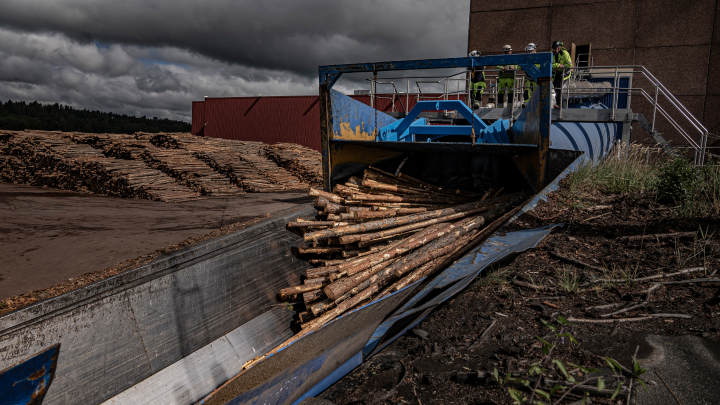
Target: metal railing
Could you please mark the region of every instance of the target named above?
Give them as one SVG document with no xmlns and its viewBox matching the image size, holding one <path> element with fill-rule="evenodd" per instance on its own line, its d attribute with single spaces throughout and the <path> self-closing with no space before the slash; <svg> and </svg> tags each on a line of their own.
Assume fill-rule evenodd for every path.
<svg viewBox="0 0 720 405">
<path fill-rule="evenodd" d="M 622 65 L 618 66 L 598 66 L 565 68 L 562 75 L 572 74 L 571 80 L 582 80 L 587 77 L 598 78 L 613 78 L 611 90 L 612 94 L 611 114 L 612 120 L 616 119 L 617 105 L 620 94 L 629 97 L 636 95 L 642 96 L 652 106 L 652 117 L 649 121 L 651 125 L 650 132 L 655 133 L 658 116 L 663 117 L 684 139 L 695 151 L 694 161 L 695 165 L 703 165 L 707 154 L 707 142 L 710 135 L 708 130 L 701 123 L 662 83 L 643 66 L 639 65 Z M 620 87 L 619 81 L 623 77 L 635 78 L 635 74 L 647 80 L 652 89 L 652 93 L 641 87 Z M 568 81 L 563 81 L 560 110 L 567 105 L 572 95 L 567 85 Z M 670 111 L 661 105 L 661 96 L 669 105 Z M 669 112 L 678 113 L 683 122 L 681 122 L 674 118 Z"/>
<path fill-rule="evenodd" d="M 612 79 L 612 86 L 606 89 L 612 96 L 611 103 L 607 107 L 611 109 L 611 119 L 620 121 L 617 116 L 619 97 L 625 95 L 628 99 L 628 108 L 632 95 L 640 96 L 651 104 L 652 112 L 647 118 L 650 123 L 649 133 L 655 134 L 659 117 L 665 119 L 670 125 L 695 151 L 694 161 L 695 165 L 704 165 L 708 153 L 707 146 L 710 133 L 694 115 L 653 75 L 642 65 L 621 65 L 619 66 L 588 66 L 567 68 L 562 72 L 563 76 L 570 75 L 572 80 L 578 81 L 601 78 Z M 382 81 L 369 79 L 371 83 L 371 106 L 375 107 L 375 98 L 386 98 L 391 100 L 393 112 L 396 111 L 395 100 L 400 99 L 402 109 L 408 111 L 410 96 L 417 101 L 426 100 L 447 100 L 452 96 L 464 95 L 469 106 L 472 92 L 468 71 L 462 71 L 451 75 L 412 77 L 384 77 Z M 515 109 L 521 107 L 524 101 L 524 91 L 529 88 L 528 81 L 522 71 L 514 71 L 514 88 L 504 89 L 505 95 L 512 91 L 513 97 L 508 102 L 513 118 Z M 487 87 L 483 94 L 494 98 L 498 108 L 498 93 L 499 69 L 485 69 L 484 74 Z M 559 90 L 561 94 L 558 117 L 561 121 L 563 115 L 563 110 L 569 108 L 570 101 L 577 96 L 567 84 L 567 79 Z M 643 78 L 649 82 L 651 90 L 640 87 L 620 87 L 620 78 L 630 77 L 630 84 L 634 78 Z M 422 89 L 422 84 L 438 84 L 443 87 L 438 96 L 431 96 Z M 377 85 L 391 85 L 393 89 L 391 97 L 377 96 Z M 405 82 L 406 92 L 399 91 L 394 80 L 401 80 Z M 414 79 L 417 92 L 410 93 L 410 83 Z M 401 102 L 404 95 L 405 103 Z"/>
</svg>

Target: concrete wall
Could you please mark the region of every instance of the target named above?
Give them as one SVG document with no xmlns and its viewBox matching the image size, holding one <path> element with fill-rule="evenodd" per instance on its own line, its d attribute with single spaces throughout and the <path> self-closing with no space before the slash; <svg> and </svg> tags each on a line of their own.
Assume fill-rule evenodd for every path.
<svg viewBox="0 0 720 405">
<path fill-rule="evenodd" d="M 519 52 L 530 42 L 538 43 L 538 51 L 549 51 L 552 40 L 562 40 L 570 50 L 570 43 L 581 44 L 591 43 L 595 66 L 612 65 L 643 65 L 678 98 L 681 103 L 712 133 L 720 133 L 720 73 L 717 69 L 720 58 L 720 0 L 508 0 L 504 1 L 471 0 L 468 51 L 477 50 L 484 54 L 501 53 L 502 45 L 509 44 Z M 675 145 L 685 142 L 670 126 L 668 122 L 662 120 L 657 125 Z M 651 117 L 652 113 L 648 103 L 633 96 L 632 108 Z M 633 130 L 633 141 L 653 143 L 640 127 Z M 636 73 L 632 87 L 642 87 L 654 94 L 654 90 Z"/>
</svg>

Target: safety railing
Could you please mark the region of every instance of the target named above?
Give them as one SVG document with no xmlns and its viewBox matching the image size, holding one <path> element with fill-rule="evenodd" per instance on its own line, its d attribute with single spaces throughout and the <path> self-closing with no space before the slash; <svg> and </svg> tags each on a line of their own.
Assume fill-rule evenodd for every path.
<svg viewBox="0 0 720 405">
<path fill-rule="evenodd" d="M 622 65 L 620 66 L 606 66 L 574 67 L 564 69 L 563 75 L 571 74 L 571 80 L 582 80 L 587 77 L 598 78 L 613 78 L 613 83 L 610 89 L 612 93 L 612 102 L 610 106 L 612 120 L 616 119 L 619 95 L 630 97 L 634 95 L 642 96 L 652 107 L 651 118 L 647 117 L 650 124 L 650 133 L 655 133 L 659 117 L 664 118 L 677 133 L 695 150 L 694 163 L 702 166 L 706 160 L 709 132 L 702 124 L 662 83 L 643 66 L 639 65 Z M 620 87 L 620 81 L 621 77 L 642 78 L 648 81 L 652 93 L 641 87 Z M 561 90 L 561 110 L 560 117 L 562 117 L 562 109 L 566 107 L 573 95 L 568 85 L 568 81 L 564 81 Z M 666 101 L 669 106 L 663 107 L 661 100 Z M 675 113 L 682 121 L 675 118 L 671 113 Z"/>
<path fill-rule="evenodd" d="M 565 68 L 562 76 L 571 75 L 571 80 L 582 81 L 588 78 L 605 78 L 612 79 L 612 86 L 604 89 L 611 94 L 611 102 L 607 107 L 611 109 L 611 119 L 620 121 L 617 114 L 620 95 L 628 97 L 628 103 L 633 95 L 640 96 L 650 104 L 653 111 L 646 117 L 650 123 L 649 133 L 654 134 L 657 128 L 658 119 L 663 118 L 695 151 L 694 161 L 696 165 L 703 165 L 708 154 L 707 147 L 710 133 L 694 115 L 652 74 L 642 65 L 622 65 L 618 66 L 592 66 Z M 384 77 L 382 81 L 369 79 L 372 83 L 371 90 L 371 105 L 375 106 L 375 98 L 381 98 L 377 93 L 377 85 L 391 85 L 393 89 L 391 98 L 393 111 L 395 111 L 395 100 L 405 98 L 405 103 L 401 103 L 401 107 L 405 110 L 409 109 L 411 96 L 415 101 L 428 100 L 446 100 L 453 96 L 465 96 L 467 105 L 470 105 L 472 88 L 468 71 L 462 71 L 454 74 L 441 76 L 405 77 Z M 510 117 L 514 116 L 515 109 L 522 107 L 524 100 L 524 91 L 529 89 L 529 82 L 522 71 L 514 71 L 513 87 L 501 90 L 498 87 L 500 69 L 484 69 L 486 88 L 483 94 L 495 99 L 495 107 L 504 107 L 498 103 L 499 90 L 513 95 L 506 105 L 512 110 Z M 564 110 L 568 108 L 571 101 L 577 96 L 564 80 L 562 88 L 555 90 L 561 92 L 558 119 L 562 119 Z M 625 77 L 642 78 L 649 82 L 650 90 L 641 87 L 621 86 L 620 79 Z M 440 91 L 434 91 L 435 96 L 423 91 L 423 85 L 431 85 L 442 86 Z M 405 82 L 405 92 L 399 91 L 394 80 L 401 80 Z M 411 84 L 414 78 L 416 92 L 410 92 Z M 482 103 L 482 96 L 478 101 Z"/>
</svg>

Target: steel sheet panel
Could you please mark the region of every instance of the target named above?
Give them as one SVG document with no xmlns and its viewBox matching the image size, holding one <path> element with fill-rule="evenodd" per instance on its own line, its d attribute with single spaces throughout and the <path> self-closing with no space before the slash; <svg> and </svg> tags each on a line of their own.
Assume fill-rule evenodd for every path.
<svg viewBox="0 0 720 405">
<path fill-rule="evenodd" d="M 191 133 L 194 135 L 198 135 L 202 129 L 205 123 L 205 105 L 204 101 L 192 101 L 192 106 Z"/>
<path fill-rule="evenodd" d="M 264 142 L 268 144 L 281 143 L 294 143 L 321 151 L 320 135 L 319 96 L 281 96 L 279 97 L 248 97 L 206 98 L 204 102 L 193 102 L 192 129 L 193 134 L 198 134 L 203 128 L 203 136 L 244 141 Z M 376 105 L 381 112 L 403 111 L 411 109 L 419 100 L 411 96 L 409 102 L 403 97 L 388 95 L 379 95 L 376 99 Z M 348 96 L 367 105 L 371 105 L 370 96 Z M 440 94 L 426 94 L 420 100 L 441 100 L 444 96 Z M 453 100 L 464 100 L 466 95 L 454 95 L 447 98 Z"/>
</svg>

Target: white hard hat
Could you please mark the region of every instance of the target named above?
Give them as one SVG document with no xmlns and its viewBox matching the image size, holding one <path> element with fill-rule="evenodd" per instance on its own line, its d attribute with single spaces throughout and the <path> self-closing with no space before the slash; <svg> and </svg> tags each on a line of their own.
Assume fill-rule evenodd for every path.
<svg viewBox="0 0 720 405">
<path fill-rule="evenodd" d="M 476 50 L 474 50 L 469 53 L 469 57 L 475 57 L 480 56 L 480 53 Z"/>
<path fill-rule="evenodd" d="M 510 51 L 512 51 L 512 47 L 509 45 L 505 45 L 503 48 L 503 52 Z"/>
<path fill-rule="evenodd" d="M 534 43 L 530 43 L 526 46 L 525 51 L 532 51 L 536 49 L 537 45 Z"/>
</svg>

